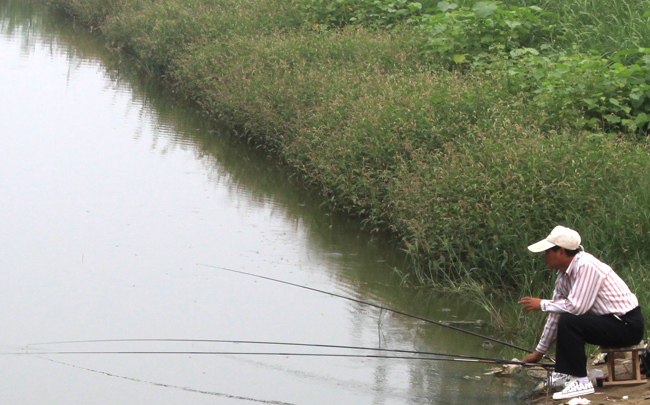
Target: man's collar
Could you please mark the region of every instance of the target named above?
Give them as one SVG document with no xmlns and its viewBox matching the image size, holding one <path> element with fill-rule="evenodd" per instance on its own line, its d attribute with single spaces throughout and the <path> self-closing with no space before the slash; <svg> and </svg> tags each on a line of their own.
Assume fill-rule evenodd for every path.
<svg viewBox="0 0 650 405">
<path fill-rule="evenodd" d="M 577 263 L 578 257 L 583 253 L 581 252 L 580 252 L 573 256 L 572 260 L 569 265 L 566 271 L 564 272 L 568 275 L 570 275 Z"/>
</svg>

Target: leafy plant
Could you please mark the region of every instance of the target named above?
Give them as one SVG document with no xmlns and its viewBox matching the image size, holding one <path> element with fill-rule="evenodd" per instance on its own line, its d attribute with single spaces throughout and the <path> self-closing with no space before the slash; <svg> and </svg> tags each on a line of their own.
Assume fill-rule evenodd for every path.
<svg viewBox="0 0 650 405">
<path fill-rule="evenodd" d="M 402 0 L 306 0 L 303 6 L 307 19 L 313 27 L 322 30 L 331 27 L 340 27 L 351 24 L 387 28 L 391 27 L 396 23 L 422 14 L 427 5 L 427 0 L 418 1 Z"/>
<path fill-rule="evenodd" d="M 538 7 L 533 6 L 529 7 L 505 6 L 501 2 L 485 1 L 477 2 L 471 8 L 461 7 L 454 3 L 443 1 L 437 4 L 438 13 L 422 15 L 419 27 L 425 32 L 424 52 L 441 56 L 454 63 L 467 63 L 489 52 L 503 54 L 516 49 L 537 47 L 552 40 L 556 35 L 556 27 L 553 23 L 556 18 L 554 14 L 545 12 Z M 533 49 L 529 52 L 537 52 Z"/>
<path fill-rule="evenodd" d="M 631 133 L 638 132 L 642 134 L 647 132 L 650 119 L 650 48 L 640 48 L 636 50 L 621 51 L 611 58 L 606 58 L 578 53 L 543 56 L 526 55 L 513 63 L 510 74 L 517 86 L 522 90 L 531 90 L 532 102 L 536 103 L 548 112 L 550 119 L 556 121 L 569 121 L 580 127 L 605 128 L 610 131 L 621 130 Z M 628 65 L 621 64 L 623 58 L 636 58 L 635 62 Z"/>
</svg>

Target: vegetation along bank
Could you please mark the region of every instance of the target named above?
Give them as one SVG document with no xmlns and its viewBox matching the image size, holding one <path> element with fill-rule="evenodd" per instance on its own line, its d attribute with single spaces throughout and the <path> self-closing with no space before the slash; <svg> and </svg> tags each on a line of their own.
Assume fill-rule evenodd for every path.
<svg viewBox="0 0 650 405">
<path fill-rule="evenodd" d="M 643 0 L 570 0 L 561 3 L 544 0 L 471 1 L 335 0 L 50 0 L 50 4 L 103 34 L 109 46 L 133 55 L 148 72 L 161 78 L 252 143 L 266 148 L 327 198 L 333 207 L 360 217 L 366 229 L 388 231 L 409 255 L 412 271 L 408 279 L 421 284 L 461 285 L 475 290 L 489 310 L 490 296 L 484 285 L 521 296 L 546 296 L 552 289 L 553 274 L 543 269 L 540 257 L 529 256 L 525 246 L 545 236 L 558 223 L 580 230 L 586 249 L 612 265 L 636 292 L 648 314 L 650 257 L 650 143 L 648 135 L 650 109 L 650 9 Z M 542 317 L 527 320 L 514 315 L 515 322 L 533 322 L 532 329 L 539 327 Z"/>
</svg>

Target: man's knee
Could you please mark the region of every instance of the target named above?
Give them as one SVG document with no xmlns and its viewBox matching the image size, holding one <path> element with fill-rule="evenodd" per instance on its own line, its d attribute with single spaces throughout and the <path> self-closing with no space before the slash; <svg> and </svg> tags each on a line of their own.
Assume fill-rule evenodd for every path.
<svg viewBox="0 0 650 405">
<path fill-rule="evenodd" d="M 558 328 L 562 328 L 563 329 L 570 325 L 574 324 L 578 316 L 568 313 L 564 313 L 560 315 L 558 322 Z"/>
<path fill-rule="evenodd" d="M 558 336 L 568 337 L 569 335 L 577 337 L 585 338 L 585 335 L 590 328 L 592 320 L 590 315 L 578 315 L 567 313 L 565 313 L 560 315 L 558 322 Z"/>
</svg>

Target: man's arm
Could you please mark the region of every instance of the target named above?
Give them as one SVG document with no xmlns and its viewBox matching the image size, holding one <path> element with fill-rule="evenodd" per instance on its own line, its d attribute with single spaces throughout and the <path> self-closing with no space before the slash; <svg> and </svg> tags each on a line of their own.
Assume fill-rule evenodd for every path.
<svg viewBox="0 0 650 405">
<path fill-rule="evenodd" d="M 559 315 L 554 313 L 549 313 L 542 335 L 536 349 L 532 354 L 525 357 L 530 360 L 538 360 L 536 361 L 529 361 L 532 362 L 538 362 L 548 350 L 553 342 L 555 341 L 557 332 L 557 322 L 559 318 Z M 525 305 L 521 309 L 528 313 L 529 311 L 542 310 L 542 299 L 531 297 L 524 297 L 517 303 Z M 559 298 L 561 295 L 557 288 L 554 292 L 553 297 L 555 299 Z"/>
<path fill-rule="evenodd" d="M 534 351 L 534 352 L 526 356 L 522 361 L 526 363 L 536 363 L 542 360 L 544 354 L 537 351 Z"/>
</svg>

